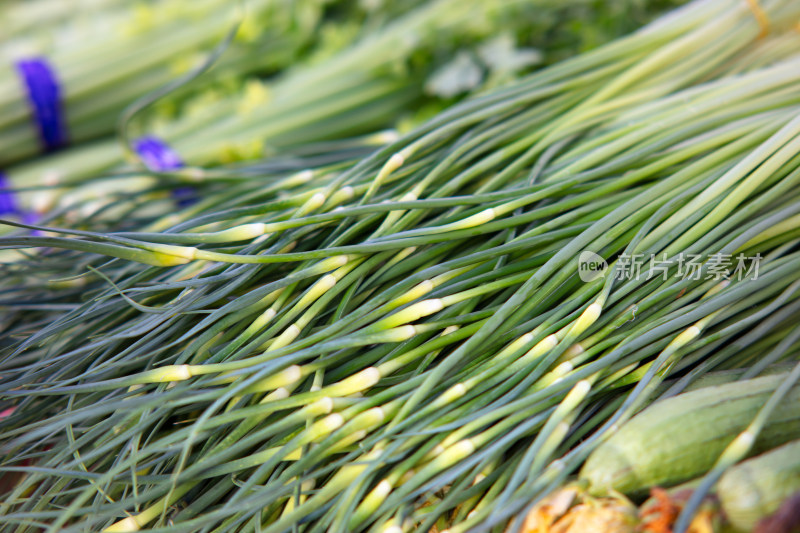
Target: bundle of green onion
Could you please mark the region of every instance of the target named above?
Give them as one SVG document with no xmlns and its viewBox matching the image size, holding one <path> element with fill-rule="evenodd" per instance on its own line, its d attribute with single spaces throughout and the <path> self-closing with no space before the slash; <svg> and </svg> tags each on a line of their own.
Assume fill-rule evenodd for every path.
<svg viewBox="0 0 800 533">
<path fill-rule="evenodd" d="M 120 112 L 138 98 L 160 87 L 203 61 L 205 56 L 240 19 L 242 24 L 234 40 L 210 76 L 203 77 L 201 81 L 237 78 L 253 72 L 274 72 L 294 62 L 314 41 L 330 0 L 304 0 L 292 2 L 277 0 L 248 0 L 246 17 L 238 10 L 239 4 L 218 0 L 186 2 L 178 0 L 151 0 L 134 4 L 114 3 L 90 11 L 91 16 L 58 18 L 61 9 L 78 10 L 84 2 L 63 2 L 60 9 L 52 10 L 54 20 L 33 26 L 31 19 L 50 8 L 51 0 L 9 5 L 6 15 L 12 27 L 18 26 L 21 33 L 16 39 L 13 32 L 3 48 L 0 76 L 0 165 L 5 166 L 45 150 L 113 133 Z M 57 145 L 51 146 L 41 137 L 34 105 L 35 89 L 29 88 L 17 62 L 32 58 L 41 59 L 48 65 L 59 91 L 59 109 L 64 121 Z"/>
<path fill-rule="evenodd" d="M 613 6 L 574 0 L 565 3 L 551 0 L 436 0 L 425 3 L 408 0 L 381 4 L 358 18 L 348 11 L 341 15 L 331 14 L 307 56 L 273 78 L 247 81 L 242 89 L 205 91 L 183 103 L 180 114 L 147 114 L 143 122 L 136 121 L 129 127 L 131 140 L 145 134 L 162 138 L 188 166 L 197 166 L 275 155 L 308 143 L 370 133 L 380 128 L 393 127 L 413 113 L 430 114 L 430 106 L 508 79 L 543 60 L 539 47 L 555 58 L 604 37 L 582 36 L 586 28 L 601 28 L 620 7 L 630 7 L 628 15 L 608 31 L 612 36 L 633 29 L 634 24 L 674 1 L 654 0 L 644 3 L 634 0 Z M 140 168 L 136 154 L 131 153 L 115 139 L 107 139 L 4 169 L 11 186 L 22 191 L 18 200 L 24 211 L 50 212 L 68 190 L 105 172 L 129 172 Z M 287 34 L 295 11 L 305 13 L 309 8 L 297 3 L 279 18 L 271 11 L 281 11 L 283 2 L 268 2 L 270 22 L 249 58 L 258 66 L 278 55 L 262 41 L 280 49 L 282 61 L 271 70 L 289 65 L 295 56 L 283 50 L 301 48 L 300 40 L 293 48 L 274 39 Z M 97 116 L 97 123 L 106 128 L 113 124 L 120 103 L 133 101 L 133 93 L 108 89 L 97 84 L 105 97 L 87 92 L 87 104 L 93 108 L 112 94 L 116 104 Z M 103 197 L 116 189 L 111 185 L 92 182 L 72 196 Z M 152 77 L 153 85 L 142 87 L 143 74 L 131 72 L 138 83 L 125 86 L 140 92 L 163 82 L 175 74 L 161 64 L 163 76 Z M 234 46 L 221 55 L 222 65 L 215 66 L 212 73 L 239 59 Z M 309 39 L 319 15 L 303 25 L 300 35 Z M 27 142 L 33 131 L 26 122 L 28 134 L 8 133 L 14 142 Z M 245 26 L 258 26 L 260 18 L 247 14 Z M 569 27 L 571 20 L 584 20 L 584 26 Z M 83 104 L 67 102 L 67 109 L 79 109 Z M 158 106 L 163 110 L 170 107 L 173 97 Z M 263 1 L 247 8 L 256 13 Z M 154 40 L 150 30 L 139 38 Z M 210 23 L 219 24 L 219 17 L 207 17 Z"/>
<path fill-rule="evenodd" d="M 501 531 L 531 504 L 562 484 L 604 437 L 650 400 L 664 379 L 680 375 L 688 382 L 712 370 L 748 367 L 753 376 L 774 362 L 798 358 L 796 315 L 800 309 L 800 34 L 791 28 L 800 18 L 800 5 L 791 0 L 761 0 L 758 13 L 738 0 L 698 0 L 638 32 L 451 108 L 357 163 L 325 162 L 301 172 L 265 172 L 262 180 L 235 170 L 211 178 L 232 189 L 171 215 L 114 233 L 36 227 L 47 235 L 0 237 L 3 248 L 31 249 L 29 258 L 4 266 L 6 355 L 0 360 L 3 408 L 0 472 L 24 473 L 0 507 L 0 514 L 18 530 L 289 531 Z M 42 314 L 14 312 L 15 300 Z"/>
</svg>

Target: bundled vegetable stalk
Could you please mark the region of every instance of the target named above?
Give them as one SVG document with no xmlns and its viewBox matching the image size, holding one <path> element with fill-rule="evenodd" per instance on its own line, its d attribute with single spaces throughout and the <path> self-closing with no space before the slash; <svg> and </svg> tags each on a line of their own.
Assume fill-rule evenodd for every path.
<svg viewBox="0 0 800 533">
<path fill-rule="evenodd" d="M 540 50 L 529 46 L 546 47 L 557 56 L 585 44 L 578 37 L 587 26 L 604 24 L 617 7 L 587 6 L 585 0 L 558 2 L 550 0 L 516 0 L 508 3 L 495 0 L 437 0 L 423 4 L 416 1 L 390 2 L 359 20 L 343 17 L 342 23 L 325 25 L 318 43 L 312 49 L 311 55 L 272 80 L 248 82 L 242 90 L 229 95 L 206 92 L 186 103 L 180 116 L 159 116 L 131 124 L 132 153 L 113 138 L 6 169 L 9 185 L 28 192 L 17 194 L 21 212 L 47 213 L 61 202 L 64 191 L 82 181 L 108 171 L 132 170 L 126 160 L 143 160 L 152 170 L 165 171 L 169 168 L 154 168 L 134 142 L 139 136 L 155 136 L 167 144 L 160 150 L 174 153 L 173 159 L 194 166 L 277 154 L 302 144 L 367 133 L 396 124 L 423 105 L 422 113 L 428 113 L 423 96 L 450 100 L 474 89 L 504 81 L 543 60 Z M 264 4 L 271 24 L 261 31 L 266 37 L 257 41 L 256 57 L 275 61 L 275 53 L 260 44 L 286 32 L 281 25 L 290 27 L 295 16 L 303 18 L 299 34 L 308 37 L 317 28 L 317 18 L 306 16 L 307 6 L 295 3 L 289 12 L 282 12 L 283 1 Z M 647 9 L 630 9 L 628 24 L 615 29 L 619 33 L 671 1 L 651 0 L 644 4 Z M 118 179 L 100 184 L 95 180 L 76 193 L 79 197 L 104 195 L 116 190 Z M 245 27 L 259 25 L 261 2 L 249 7 Z M 238 57 L 235 47 L 225 52 L 215 72 Z M 98 117 L 98 123 L 109 128 L 120 107 Z M 568 31 L 567 24 L 571 15 L 582 17 L 584 25 Z M 131 102 L 134 95 L 111 91 L 120 102 Z M 280 66 L 287 66 L 295 55 L 282 52 Z M 173 75 L 167 67 L 154 84 L 162 83 Z M 87 93 L 91 107 L 103 99 Z M 139 82 L 125 86 L 139 91 L 146 90 Z M 201 19 L 219 25 L 219 16 Z M 14 133 L 15 142 L 24 142 L 25 136 Z M 151 30 L 140 37 L 153 41 Z M 281 17 L 274 17 L 272 11 L 281 11 Z M 281 50 L 289 47 L 276 41 Z"/>
<path fill-rule="evenodd" d="M 733 0 L 699 0 L 627 37 L 455 106 L 355 164 L 334 163 L 257 180 L 220 174 L 219 183 L 236 182 L 231 190 L 172 214 L 115 232 L 34 227 L 46 235 L 2 237 L 0 247 L 29 249 L 30 257 L 8 265 L 1 282 L 8 299 L 0 394 L 8 413 L 0 420 L 2 472 L 23 473 L 0 510 L 16 530 L 203 531 L 429 531 L 435 527 L 453 532 L 515 529 L 528 507 L 562 485 L 601 441 L 645 405 L 668 377 L 695 379 L 712 370 L 748 368 L 754 376 L 774 363 L 798 358 L 796 315 L 800 307 L 800 36 L 790 28 L 800 17 L 800 5 L 790 0 L 762 1 L 770 32 L 747 5 Z M 57 273 L 63 290 L 35 281 Z M 41 314 L 15 311 L 15 300 L 37 307 Z M 769 397 L 782 399 L 788 378 Z"/>
<path fill-rule="evenodd" d="M 233 3 L 215 0 L 192 1 L 162 0 L 109 6 L 93 12 L 91 19 L 57 19 L 39 30 L 26 28 L 29 10 L 38 13 L 53 3 L 40 1 L 9 6 L 8 20 L 18 20 L 25 34 L 15 40 L 12 36 L 4 47 L 0 81 L 0 165 L 4 166 L 43 151 L 48 151 L 113 132 L 120 112 L 138 98 L 162 86 L 202 62 L 207 54 L 240 19 L 243 23 L 227 52 L 220 59 L 212 75 L 201 78 L 203 82 L 228 78 L 238 79 L 249 73 L 275 71 L 291 64 L 314 40 L 329 0 L 303 0 L 297 3 L 274 0 L 247 1 L 247 17 Z"/>
</svg>

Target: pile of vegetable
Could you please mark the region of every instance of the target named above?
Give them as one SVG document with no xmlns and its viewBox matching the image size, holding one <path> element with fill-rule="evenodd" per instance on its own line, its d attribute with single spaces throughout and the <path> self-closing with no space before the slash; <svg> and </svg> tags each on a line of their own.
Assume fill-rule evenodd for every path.
<svg viewBox="0 0 800 533">
<path fill-rule="evenodd" d="M 2 267 L 3 352 L 0 361 L 0 473 L 11 477 L 0 510 L 9 531 L 205 531 L 464 532 L 473 531 L 580 532 L 793 531 L 800 488 L 800 328 L 800 4 L 792 0 L 694 0 L 633 33 L 515 80 L 505 80 L 445 109 L 375 149 L 375 136 L 356 140 L 342 123 L 326 131 L 327 115 L 290 89 L 287 97 L 321 134 L 300 128 L 290 150 L 274 138 L 276 157 L 205 168 L 161 169 L 146 186 L 95 201 L 66 204 L 36 224 L 6 220 L 13 231 L 0 238 L 9 259 Z M 368 62 L 402 53 L 387 30 L 299 75 L 290 70 L 279 84 L 352 92 L 355 102 L 320 96 L 370 131 L 370 99 L 357 91 L 386 82 Z M 201 164 L 216 163 L 215 139 L 249 138 L 277 110 L 267 103 L 173 144 Z M 436 0 L 413 12 L 443 25 L 457 20 L 452 0 Z M 199 198 L 177 208 L 169 190 L 191 181 Z"/>
</svg>

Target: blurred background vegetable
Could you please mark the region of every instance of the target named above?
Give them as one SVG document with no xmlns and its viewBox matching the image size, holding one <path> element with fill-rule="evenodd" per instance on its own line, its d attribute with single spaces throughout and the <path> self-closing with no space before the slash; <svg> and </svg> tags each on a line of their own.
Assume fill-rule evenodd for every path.
<svg viewBox="0 0 800 533">
<path fill-rule="evenodd" d="M 509 81 L 522 72 L 596 45 L 637 26 L 677 1 L 673 0 L 629 0 L 619 3 L 579 0 L 564 2 L 549 0 L 467 0 L 357 2 L 260 0 L 249 4 L 236 40 L 212 69 L 175 95 L 166 97 L 128 128 L 132 139 L 149 134 L 163 139 L 188 166 L 199 166 L 296 152 L 301 145 L 395 127 L 403 131 L 466 94 Z M 237 20 L 231 3 L 207 0 L 201 3 L 165 0 L 138 5 L 124 20 L 125 30 L 114 33 L 115 41 L 99 46 L 106 33 L 61 50 L 43 45 L 63 80 L 70 139 L 76 141 L 110 133 L 122 108 L 196 64 L 225 31 L 225 22 Z M 6 168 L 7 187 L 30 191 L 17 194 L 20 210 L 41 215 L 64 203 L 62 193 L 101 173 L 142 168 L 116 139 L 109 138 Z M 35 154 L 39 144 L 15 75 L 10 69 L 4 83 L 7 104 L 0 103 L 0 140 L 0 165 Z M 119 181 L 89 184 L 80 194 L 103 198 Z M 253 72 L 276 74 L 263 80 L 246 77 Z M 205 28 L 185 21 L 197 19 L 214 27 Z M 382 142 L 388 139 L 379 137 L 369 142 Z"/>
</svg>

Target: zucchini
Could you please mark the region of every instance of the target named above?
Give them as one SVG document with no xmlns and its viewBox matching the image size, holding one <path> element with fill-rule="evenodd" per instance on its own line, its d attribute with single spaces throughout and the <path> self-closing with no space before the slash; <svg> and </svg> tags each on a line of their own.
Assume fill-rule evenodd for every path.
<svg viewBox="0 0 800 533">
<path fill-rule="evenodd" d="M 653 486 L 672 486 L 704 474 L 710 469 L 728 444 L 745 429 L 771 394 L 786 377 L 786 373 L 703 388 L 658 401 L 636 415 L 607 440 L 598 446 L 588 458 L 580 473 L 593 493 L 607 493 L 610 489 L 633 496 Z M 795 386 L 775 411 L 768 424 L 761 432 L 751 451 L 751 456 L 800 437 L 800 386 Z"/>
<path fill-rule="evenodd" d="M 680 394 L 708 387 L 721 385 L 739 381 L 750 369 L 748 367 L 717 370 L 701 373 L 687 384 L 681 385 L 679 389 L 673 392 L 681 383 L 681 379 L 677 378 L 666 380 L 656 389 L 656 399 L 671 397 Z M 760 377 L 778 374 L 785 374 L 793 369 L 796 363 L 792 361 L 786 361 L 773 364 L 763 369 L 758 375 Z"/>
<path fill-rule="evenodd" d="M 727 471 L 721 478 L 717 487 L 717 494 L 724 512 L 729 522 L 736 528 L 751 532 L 760 520 L 776 512 L 785 500 L 800 490 L 800 439 L 738 464 Z"/>
</svg>

